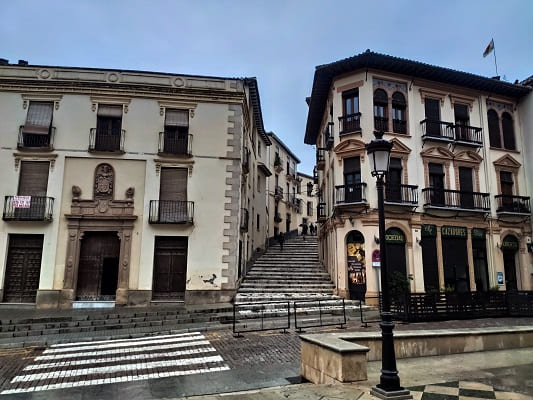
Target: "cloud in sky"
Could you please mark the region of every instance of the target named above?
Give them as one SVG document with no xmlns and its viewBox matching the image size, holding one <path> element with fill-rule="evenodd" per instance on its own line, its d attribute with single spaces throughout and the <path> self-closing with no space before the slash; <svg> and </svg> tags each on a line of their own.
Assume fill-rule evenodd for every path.
<svg viewBox="0 0 533 400">
<path fill-rule="evenodd" d="M 346 58 L 370 49 L 374 51 L 487 76 L 495 76 L 493 56 L 482 58 L 482 52 L 493 37 L 495 41 L 499 74 L 511 81 L 524 79 L 533 74 L 533 3 L 529 0 L 512 0 L 505 2 L 490 0 L 454 0 L 443 2 L 422 0 L 344 1 L 290 0 L 286 1 L 234 0 L 155 0 L 151 1 L 125 0 L 29 1 L 3 2 L 0 17 L 1 56 L 13 62 L 23 58 L 33 64 L 134 69 L 188 74 L 258 78 L 265 128 L 274 131 L 302 161 L 299 170 L 311 174 L 315 155 L 313 147 L 303 144 L 307 112 L 305 97 L 310 94 L 315 66 Z"/>
</svg>

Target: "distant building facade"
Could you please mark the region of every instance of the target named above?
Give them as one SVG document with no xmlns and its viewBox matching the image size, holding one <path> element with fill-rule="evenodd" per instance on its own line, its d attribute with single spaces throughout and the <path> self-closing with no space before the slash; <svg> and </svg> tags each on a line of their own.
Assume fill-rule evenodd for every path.
<svg viewBox="0 0 533 400">
<path fill-rule="evenodd" d="M 3 174 L 0 190 L 4 199 L 3 220 L 0 224 L 0 300 L 4 302 L 35 303 L 37 307 L 66 308 L 108 302 L 112 305 L 146 305 L 154 301 L 183 301 L 190 303 L 229 301 L 235 293 L 245 264 L 257 247 L 264 248 L 267 237 L 267 151 L 270 141 L 264 130 L 256 79 L 233 79 L 132 71 L 6 64 L 0 66 L 0 161 Z"/>
<path fill-rule="evenodd" d="M 297 190 L 300 202 L 300 210 L 301 212 L 296 215 L 297 221 L 297 226 L 304 224 L 317 226 L 316 220 L 317 190 L 313 177 L 303 173 L 299 172 L 297 174 L 299 183 Z"/>
<path fill-rule="evenodd" d="M 368 51 L 357 56 L 316 67 L 304 143 L 316 146 L 318 190 L 317 218 L 320 224 L 319 237 L 320 258 L 334 278 L 338 293 L 345 297 L 362 298 L 375 296 L 380 291 L 377 198 L 375 179 L 371 176 L 365 147 L 374 137 L 374 131 L 381 131 L 393 145 L 385 192 L 386 244 L 389 272 L 406 279 L 409 275 L 412 292 L 427 292 L 447 290 L 459 292 L 484 291 L 497 287 L 501 290 L 532 290 L 531 231 L 531 171 L 526 174 L 527 159 L 532 111 L 530 87 L 487 78 Z"/>
</svg>

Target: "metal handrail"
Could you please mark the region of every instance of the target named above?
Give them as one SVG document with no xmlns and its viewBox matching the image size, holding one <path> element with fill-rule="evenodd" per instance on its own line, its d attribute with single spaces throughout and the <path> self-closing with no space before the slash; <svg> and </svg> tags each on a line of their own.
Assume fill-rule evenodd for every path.
<svg viewBox="0 0 533 400">
<path fill-rule="evenodd" d="M 44 221 L 48 222 L 52 221 L 53 212 L 54 198 L 43 196 L 5 196 L 3 215 L 3 220 L 8 221 Z M 27 197 L 29 201 L 26 203 L 21 203 L 21 197 Z"/>
<path fill-rule="evenodd" d="M 163 154 L 177 155 L 190 156 L 192 155 L 192 144 L 193 136 L 192 134 L 180 135 L 178 133 L 170 132 L 159 132 L 158 153 Z"/>
<path fill-rule="evenodd" d="M 190 201 L 157 200 L 151 200 L 149 207 L 149 223 L 154 224 L 193 224 L 194 220 L 194 202 Z"/>
</svg>

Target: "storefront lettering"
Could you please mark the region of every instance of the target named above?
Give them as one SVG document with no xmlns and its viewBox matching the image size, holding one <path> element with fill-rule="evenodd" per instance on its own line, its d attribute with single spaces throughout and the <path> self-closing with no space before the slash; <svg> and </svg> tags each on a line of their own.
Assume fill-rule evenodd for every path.
<svg viewBox="0 0 533 400">
<path fill-rule="evenodd" d="M 437 229 L 436 225 L 422 225 L 422 228 L 421 233 L 422 237 L 436 237 L 437 235 Z"/>
<path fill-rule="evenodd" d="M 474 239 L 485 239 L 485 229 L 477 228 L 473 228 L 471 232 L 473 240 Z"/>
<path fill-rule="evenodd" d="M 442 226 L 441 231 L 443 237 L 447 237 L 464 238 L 466 239 L 467 235 L 467 229 L 466 227 L 446 226 Z"/>
</svg>

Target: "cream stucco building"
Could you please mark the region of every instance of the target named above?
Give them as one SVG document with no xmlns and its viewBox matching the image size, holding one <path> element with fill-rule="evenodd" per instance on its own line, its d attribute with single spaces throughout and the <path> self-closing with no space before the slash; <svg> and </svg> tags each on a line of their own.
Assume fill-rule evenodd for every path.
<svg viewBox="0 0 533 400">
<path fill-rule="evenodd" d="M 393 143 L 389 175 L 386 184 L 386 244 L 390 271 L 412 276 L 411 287 L 413 292 L 445 290 L 466 291 L 485 291 L 491 288 L 532 290 L 532 256 L 528 251 L 531 240 L 530 208 L 531 176 L 526 174 L 528 150 L 523 145 L 531 133 L 531 96 L 529 87 L 367 51 L 355 57 L 316 67 L 304 143 L 317 146 L 318 189 L 320 196 L 317 211 L 320 228 L 319 235 L 320 257 L 333 277 L 339 294 L 359 298 L 375 296 L 380 289 L 376 179 L 371 177 L 365 147 L 379 130 Z"/>
<path fill-rule="evenodd" d="M 264 248 L 268 237 L 267 208 L 268 147 L 271 142 L 264 130 L 257 82 L 254 78 L 238 79 L 133 71 L 6 64 L 0 65 L 0 161 L 3 178 L 0 182 L 0 191 L 5 198 L 0 233 L 0 299 L 5 302 L 35 303 L 39 307 L 63 308 L 107 302 L 112 305 L 146 305 L 153 301 L 184 301 L 190 304 L 230 300 L 239 284 L 246 262 L 257 248 Z"/>
</svg>

